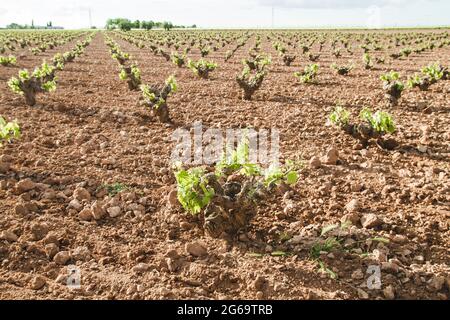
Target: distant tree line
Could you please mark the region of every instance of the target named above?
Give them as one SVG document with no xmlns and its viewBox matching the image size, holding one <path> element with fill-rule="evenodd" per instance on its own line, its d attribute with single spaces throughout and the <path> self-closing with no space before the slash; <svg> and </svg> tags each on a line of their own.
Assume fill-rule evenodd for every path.
<svg viewBox="0 0 450 320">
<path fill-rule="evenodd" d="M 26 24 L 25 25 L 21 25 L 16 23 L 12 23 L 8 25 L 7 24 L 6 29 L 34 29 L 34 26 L 30 26 Z"/>
<path fill-rule="evenodd" d="M 119 29 L 124 31 L 128 31 L 132 29 L 141 29 L 150 30 L 154 28 L 161 28 L 166 30 L 170 30 L 174 28 L 186 28 L 186 26 L 181 26 L 175 25 L 170 22 L 165 22 L 143 21 L 137 20 L 133 21 L 123 18 L 117 18 L 115 19 L 108 19 L 106 25 L 106 29 Z M 196 24 L 189 27 L 192 28 L 196 28 Z"/>
<path fill-rule="evenodd" d="M 32 21 L 31 25 L 25 24 L 26 25 L 22 25 L 17 23 L 12 23 L 6 26 L 6 29 L 53 29 L 53 25 L 52 21 L 49 22 L 45 25 L 47 26 L 36 26 L 34 25 L 34 21 Z M 59 26 L 58 28 L 60 28 Z"/>
</svg>

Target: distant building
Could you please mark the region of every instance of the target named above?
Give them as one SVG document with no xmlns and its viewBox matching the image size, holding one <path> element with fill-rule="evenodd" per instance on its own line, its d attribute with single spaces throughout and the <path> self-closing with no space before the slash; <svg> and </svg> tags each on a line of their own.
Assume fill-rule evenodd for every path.
<svg viewBox="0 0 450 320">
<path fill-rule="evenodd" d="M 64 28 L 65 27 L 57 26 L 34 26 L 34 29 L 40 29 L 55 30 L 63 30 Z"/>
</svg>

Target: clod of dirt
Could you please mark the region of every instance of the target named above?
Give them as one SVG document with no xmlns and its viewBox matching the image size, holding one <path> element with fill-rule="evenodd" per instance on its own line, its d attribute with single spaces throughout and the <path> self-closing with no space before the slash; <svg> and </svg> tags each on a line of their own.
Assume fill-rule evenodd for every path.
<svg viewBox="0 0 450 320">
<path fill-rule="evenodd" d="M 11 156 L 6 154 L 2 154 L 4 155 L 0 156 L 0 163 L 12 163 L 14 160 L 15 159 Z"/>
<path fill-rule="evenodd" d="M 105 214 L 105 211 L 101 205 L 98 201 L 95 201 L 91 206 L 91 212 L 92 216 L 95 220 L 99 220 L 103 218 Z"/>
<path fill-rule="evenodd" d="M 354 225 L 358 224 L 360 222 L 360 218 L 361 218 L 359 213 L 357 212 L 352 212 L 343 216 L 341 220 L 343 222 L 349 221 L 350 222 Z"/>
<path fill-rule="evenodd" d="M 346 210 L 351 213 L 356 212 L 358 212 L 360 209 L 360 203 L 358 199 L 352 199 L 345 207 Z"/>
<path fill-rule="evenodd" d="M 29 213 L 29 210 L 22 204 L 18 204 L 14 207 L 14 211 L 16 215 L 20 215 L 21 216 L 25 215 Z"/>
<path fill-rule="evenodd" d="M 75 261 L 86 261 L 90 258 L 91 254 L 89 249 L 88 248 L 84 246 L 80 246 L 80 247 L 75 248 L 72 253 L 71 256 Z"/>
<path fill-rule="evenodd" d="M 385 262 L 381 264 L 381 270 L 386 272 L 396 274 L 400 271 L 400 267 L 396 261 L 392 259 L 391 259 L 387 262 Z"/>
<path fill-rule="evenodd" d="M 39 290 L 45 286 L 46 284 L 47 283 L 45 278 L 39 275 L 35 277 L 34 277 L 31 283 L 31 288 L 34 290 Z"/>
<path fill-rule="evenodd" d="M 11 167 L 11 163 L 9 162 L 4 162 L 0 161 L 0 173 L 4 173 L 3 174 L 8 172 L 9 171 Z"/>
<path fill-rule="evenodd" d="M 383 291 L 383 294 L 386 299 L 390 300 L 394 300 L 395 298 L 395 290 L 393 286 L 392 285 L 388 285 Z"/>
<path fill-rule="evenodd" d="M 68 207 L 69 208 L 75 209 L 77 211 L 81 210 L 83 206 L 82 205 L 79 201 L 80 200 L 74 199 L 70 201 Z"/>
<path fill-rule="evenodd" d="M 436 291 L 440 291 L 443 288 L 446 281 L 445 277 L 441 276 L 434 276 L 430 279 L 429 283 L 429 287 Z"/>
<path fill-rule="evenodd" d="M 185 245 L 185 249 L 187 253 L 192 255 L 196 257 L 202 257 L 207 255 L 207 251 L 206 247 L 202 244 L 198 242 L 194 242 L 192 243 L 188 243 Z"/>
<path fill-rule="evenodd" d="M 91 221 L 93 218 L 93 213 L 91 209 L 87 208 L 84 208 L 79 214 L 79 218 L 84 221 Z"/>
<path fill-rule="evenodd" d="M 50 229 L 48 225 L 45 223 L 34 223 L 31 227 L 32 237 L 33 235 L 33 240 L 38 241 L 42 239 L 46 236 Z"/>
<path fill-rule="evenodd" d="M 317 156 L 311 158 L 309 164 L 310 168 L 315 169 L 319 168 L 322 164 L 319 158 L 319 157 L 315 157 Z"/>
<path fill-rule="evenodd" d="M 361 223 L 363 227 L 367 229 L 372 228 L 374 228 L 382 224 L 383 224 L 383 222 L 377 215 L 373 214 L 366 214 L 361 217 Z"/>
<path fill-rule="evenodd" d="M 70 252 L 66 251 L 60 251 L 54 256 L 53 261 L 58 264 L 61 265 L 65 265 L 71 258 Z"/>
<path fill-rule="evenodd" d="M 180 206 L 180 204 L 177 197 L 177 190 L 173 190 L 168 194 L 167 199 L 169 206 L 173 208 L 179 206 Z"/>
<path fill-rule="evenodd" d="M 362 270 L 361 269 L 357 269 L 359 270 L 354 271 L 351 276 L 352 279 L 356 280 L 360 280 L 364 279 L 364 274 Z"/>
<path fill-rule="evenodd" d="M 261 276 L 257 276 L 255 280 L 252 284 L 253 289 L 257 290 L 255 291 L 259 291 L 263 292 L 266 291 L 268 286 L 269 282 L 265 277 Z"/>
<path fill-rule="evenodd" d="M 320 160 L 323 163 L 329 165 L 336 165 L 339 159 L 339 153 L 337 149 L 335 148 L 330 148 L 327 152 Z"/>
<path fill-rule="evenodd" d="M 355 183 L 352 183 L 350 187 L 352 192 L 358 192 L 362 191 L 363 187 L 364 188 L 363 184 L 357 182 L 353 182 Z"/>
<path fill-rule="evenodd" d="M 150 270 L 150 265 L 146 263 L 140 263 L 138 264 L 131 269 L 136 273 L 142 273 L 146 272 Z"/>
<path fill-rule="evenodd" d="M 18 182 L 16 187 L 18 192 L 21 194 L 29 191 L 35 188 L 35 183 L 29 179 L 25 179 Z"/>
<path fill-rule="evenodd" d="M 18 237 L 14 232 L 6 230 L 0 233 L 0 240 L 5 240 L 9 242 L 16 242 L 18 239 Z"/>
<path fill-rule="evenodd" d="M 377 249 L 373 250 L 372 254 L 375 260 L 381 263 L 387 262 L 388 258 L 387 253 L 385 251 Z"/>
<path fill-rule="evenodd" d="M 44 248 L 46 254 L 51 260 L 59 251 L 59 247 L 54 243 L 48 243 L 50 244 L 46 244 Z"/>
<path fill-rule="evenodd" d="M 77 188 L 76 188 L 73 194 L 74 199 L 75 199 L 80 201 L 85 200 L 89 201 L 91 198 L 91 194 L 90 196 L 89 190 L 88 192 L 85 188 L 79 187 Z"/>
<path fill-rule="evenodd" d="M 121 215 L 122 213 L 122 209 L 118 206 L 114 206 L 116 207 L 111 207 L 107 209 L 107 211 L 109 215 L 111 218 L 115 218 Z"/>
</svg>

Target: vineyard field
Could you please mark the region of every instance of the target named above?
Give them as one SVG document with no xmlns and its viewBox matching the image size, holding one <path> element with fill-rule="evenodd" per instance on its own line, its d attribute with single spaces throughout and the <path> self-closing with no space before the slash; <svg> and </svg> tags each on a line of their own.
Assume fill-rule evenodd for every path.
<svg viewBox="0 0 450 320">
<path fill-rule="evenodd" d="M 0 139 L 0 299 L 396 299 L 448 299 L 450 286 L 449 246 L 450 242 L 450 29 L 398 30 L 286 30 L 18 31 L 0 30 L 0 57 L 15 57 L 0 66 L 0 116 L 6 121 L 20 126 L 20 136 L 8 128 Z M 181 129 L 192 135 L 200 122 L 203 130 L 251 129 L 279 131 L 280 172 L 259 174 L 253 165 L 225 166 L 225 174 L 212 177 L 218 165 L 204 165 L 197 182 L 190 165 L 177 168 L 171 158 L 177 143 L 172 136 Z M 67 268 L 74 268 L 81 273 L 82 289 L 67 289 Z M 381 271 L 381 287 L 371 288 L 372 269 Z M 247 185 L 258 197 L 252 198 L 244 192 Z M 191 189 L 182 186 L 182 177 L 194 185 Z M 237 186 L 240 192 L 228 193 Z"/>
</svg>

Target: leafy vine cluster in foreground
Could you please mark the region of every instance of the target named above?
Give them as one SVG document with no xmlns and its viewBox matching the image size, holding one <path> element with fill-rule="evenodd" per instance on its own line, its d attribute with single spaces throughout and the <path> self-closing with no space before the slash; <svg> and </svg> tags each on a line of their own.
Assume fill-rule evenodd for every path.
<svg viewBox="0 0 450 320">
<path fill-rule="evenodd" d="M 274 166 L 264 169 L 257 164 L 249 163 L 249 144 L 247 138 L 243 138 L 234 151 L 228 157 L 224 157 L 214 168 L 197 167 L 186 169 L 179 167 L 174 171 L 178 187 L 178 200 L 186 211 L 194 215 L 202 213 L 204 218 L 204 228 L 206 233 L 215 238 L 225 235 L 232 235 L 247 226 L 256 213 L 257 206 L 278 187 L 296 184 L 299 178 L 298 173 L 301 164 L 288 160 L 284 166 Z"/>
</svg>

